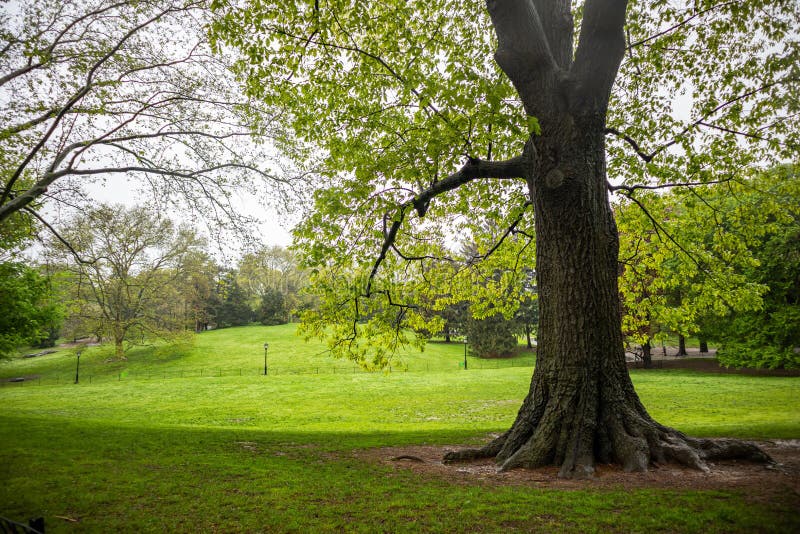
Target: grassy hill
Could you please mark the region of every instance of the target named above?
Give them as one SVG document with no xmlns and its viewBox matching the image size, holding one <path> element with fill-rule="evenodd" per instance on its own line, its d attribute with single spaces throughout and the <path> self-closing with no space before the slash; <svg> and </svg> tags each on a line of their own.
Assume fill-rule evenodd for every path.
<svg viewBox="0 0 800 534">
<path fill-rule="evenodd" d="M 103 348 L 90 349 L 81 359 L 82 376 L 95 378 L 73 385 L 75 356 L 67 352 L 0 363 L 1 376 L 42 376 L 40 380 L 4 384 L 0 397 L 0 516 L 18 519 L 44 515 L 48 532 L 536 532 L 704 532 L 797 531 L 796 496 L 773 503 L 734 491 L 690 491 L 581 487 L 567 490 L 450 481 L 365 461 L 356 454 L 366 448 L 415 444 L 456 445 L 484 442 L 489 434 L 504 431 L 511 423 L 530 382 L 532 357 L 480 363 L 470 358 L 468 371 L 459 368 L 463 345 L 430 344 L 424 353 L 411 351 L 403 356 L 408 372 L 358 373 L 346 362 L 330 360 L 318 343 L 307 344 L 295 336 L 293 326 L 229 328 L 197 336 L 194 346 L 141 348 L 130 352 L 127 362 L 110 362 Z M 759 438 L 800 438 L 800 379 L 707 374 L 672 370 L 631 372 L 644 404 L 657 419 L 693 435 Z M 270 342 L 270 376 L 263 376 L 263 342 Z"/>
<path fill-rule="evenodd" d="M 269 343 L 268 358 L 269 373 L 276 375 L 289 373 L 324 374 L 361 372 L 352 362 L 332 359 L 321 342 L 314 340 L 307 342 L 296 335 L 296 324 L 276 326 L 247 326 L 210 331 L 199 334 L 189 343 L 135 347 L 127 352 L 125 361 L 113 361 L 113 349 L 109 346 L 89 347 L 81 354 L 80 370 L 85 379 L 96 380 L 167 377 L 254 375 L 263 374 L 264 362 L 263 343 Z M 19 357 L 9 361 L 0 361 L 0 378 L 25 377 L 46 382 L 67 382 L 74 380 L 76 360 L 73 348 L 63 348 L 52 354 L 30 358 Z M 391 371 L 457 371 L 464 362 L 464 345 L 459 343 L 430 342 L 423 353 L 411 347 L 398 354 Z M 468 368 L 492 368 L 518 366 L 532 367 L 534 359 L 533 353 L 522 351 L 518 357 L 501 360 L 482 360 L 469 355 Z"/>
</svg>

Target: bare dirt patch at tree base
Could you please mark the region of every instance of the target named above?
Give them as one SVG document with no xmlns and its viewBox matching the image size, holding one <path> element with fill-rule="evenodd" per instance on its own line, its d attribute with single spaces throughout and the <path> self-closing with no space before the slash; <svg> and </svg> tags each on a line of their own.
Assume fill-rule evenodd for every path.
<svg viewBox="0 0 800 534">
<path fill-rule="evenodd" d="M 558 467 L 547 467 L 535 469 L 516 469 L 499 473 L 493 458 L 445 465 L 442 460 L 446 452 L 462 448 L 451 446 L 422 446 L 390 447 L 355 451 L 357 458 L 390 466 L 395 469 L 408 469 L 423 475 L 440 478 L 456 484 L 521 485 L 544 489 L 569 490 L 602 489 L 638 489 L 651 488 L 677 490 L 743 490 L 753 499 L 769 499 L 780 494 L 782 500 L 787 497 L 800 508 L 800 440 L 772 440 L 756 442 L 779 464 L 773 467 L 742 461 L 724 461 L 708 464 L 711 470 L 707 473 L 673 464 L 661 465 L 642 473 L 627 473 L 616 465 L 597 465 L 595 477 L 587 480 L 558 479 Z"/>
</svg>

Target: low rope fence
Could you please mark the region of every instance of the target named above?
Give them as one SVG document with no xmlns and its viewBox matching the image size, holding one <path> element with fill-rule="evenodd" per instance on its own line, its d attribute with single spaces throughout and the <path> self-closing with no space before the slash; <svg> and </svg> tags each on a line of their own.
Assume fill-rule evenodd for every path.
<svg viewBox="0 0 800 534">
<path fill-rule="evenodd" d="M 81 373 L 77 384 L 90 384 L 129 381 L 136 380 L 140 381 L 194 378 L 264 376 L 264 367 L 241 367 L 237 368 L 205 367 L 206 368 L 162 370 L 128 370 L 113 374 L 107 373 L 99 374 Z M 384 369 L 366 370 L 357 365 L 311 366 L 298 367 L 288 366 L 268 366 L 266 377 L 302 375 L 345 375 L 373 373 L 432 373 L 464 371 L 464 361 L 455 361 L 452 366 L 443 367 L 441 363 L 404 366 L 389 366 Z M 4 378 L 0 378 L 0 387 L 20 387 L 42 385 L 59 385 L 76 384 L 74 372 L 70 374 L 50 375 L 36 375 Z M 507 359 L 468 360 L 467 370 L 485 370 L 524 367 L 533 368 L 534 358 L 514 358 Z"/>
</svg>

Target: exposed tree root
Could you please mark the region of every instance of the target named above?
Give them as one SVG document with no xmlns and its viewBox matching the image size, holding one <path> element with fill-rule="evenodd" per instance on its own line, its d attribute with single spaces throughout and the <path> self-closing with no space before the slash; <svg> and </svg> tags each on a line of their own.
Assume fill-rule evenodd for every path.
<svg viewBox="0 0 800 534">
<path fill-rule="evenodd" d="M 411 455 L 400 455 L 391 458 L 392 461 L 399 461 L 404 460 L 416 462 L 420 463 L 424 463 L 426 461 L 425 460 L 417 456 Z"/>
<path fill-rule="evenodd" d="M 759 463 L 774 464 L 773 459 L 755 444 L 735 439 L 701 439 L 688 437 L 678 431 L 659 424 L 651 418 L 636 397 L 618 397 L 599 410 L 600 414 L 580 403 L 573 403 L 574 410 L 563 411 L 564 402 L 549 403 L 550 411 L 543 402 L 534 403 L 528 395 L 512 428 L 482 448 L 454 451 L 445 455 L 444 463 L 462 462 L 492 457 L 498 462 L 500 472 L 516 468 L 534 468 L 550 465 L 560 466 L 559 478 L 588 478 L 594 475 L 596 462 L 619 464 L 626 472 L 642 472 L 652 467 L 671 462 L 708 472 L 710 461 L 740 459 Z"/>
<path fill-rule="evenodd" d="M 573 458 L 566 458 L 562 461 L 559 478 L 587 478 L 593 476 L 596 457 L 603 463 L 618 462 L 626 472 L 642 472 L 652 467 L 671 462 L 706 472 L 710 470 L 708 462 L 735 459 L 774 465 L 774 460 L 756 444 L 740 440 L 723 438 L 717 439 L 704 439 L 690 438 L 672 429 L 661 426 L 651 439 L 628 435 L 615 437 L 613 456 L 609 457 L 600 451 Z M 449 464 L 493 457 L 497 459 L 500 472 L 520 467 L 533 468 L 551 464 L 550 458 L 556 456 L 555 452 L 536 448 L 535 440 L 531 438 L 508 458 L 503 459 L 498 455 L 511 432 L 507 432 L 482 448 L 453 451 L 445 454 L 444 463 Z"/>
</svg>

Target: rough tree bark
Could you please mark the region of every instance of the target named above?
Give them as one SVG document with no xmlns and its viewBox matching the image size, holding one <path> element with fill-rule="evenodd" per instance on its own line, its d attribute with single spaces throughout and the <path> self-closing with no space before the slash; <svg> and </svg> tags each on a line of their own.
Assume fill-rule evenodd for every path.
<svg viewBox="0 0 800 534">
<path fill-rule="evenodd" d="M 596 463 L 619 462 L 627 471 L 644 471 L 651 465 L 672 460 L 707 471 L 707 460 L 736 457 L 762 461 L 772 461 L 755 445 L 732 440 L 698 440 L 663 426 L 650 417 L 633 388 L 625 362 L 617 281 L 618 234 L 607 196 L 605 149 L 605 120 L 611 89 L 625 49 L 624 30 L 626 0 L 587 0 L 578 45 L 573 60 L 573 22 L 569 0 L 488 0 L 487 5 L 499 41 L 495 59 L 517 89 L 528 115 L 537 117 L 541 135 L 531 134 L 523 156 L 522 176 L 527 180 L 534 205 L 540 316 L 537 362 L 530 389 L 510 430 L 482 448 L 448 453 L 445 462 L 495 456 L 502 469 L 558 464 L 561 477 L 583 477 L 592 475 Z"/>
</svg>

